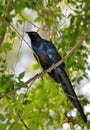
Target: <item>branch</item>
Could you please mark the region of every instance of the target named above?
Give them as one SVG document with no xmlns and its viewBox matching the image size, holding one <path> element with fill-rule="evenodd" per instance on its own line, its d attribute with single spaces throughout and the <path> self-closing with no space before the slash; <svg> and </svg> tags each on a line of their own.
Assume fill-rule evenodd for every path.
<svg viewBox="0 0 90 130">
<path fill-rule="evenodd" d="M 46 70 L 41 72 L 42 73 L 37 74 L 28 80 L 24 83 L 22 84 L 18 87 L 11 91 L 0 97 L 1 100 L 2 98 L 6 97 L 11 94 L 15 94 L 17 90 L 19 90 L 23 87 L 25 87 L 31 82 L 34 80 L 34 81 L 38 78 L 49 72 L 51 72 L 51 70 L 55 69 L 57 67 L 69 58 L 79 47 L 83 42 L 84 40 L 90 36 L 90 32 L 87 33 L 87 34 L 82 37 L 81 38 L 78 42 L 69 52 L 66 56 L 55 64 L 50 67 Z"/>
<path fill-rule="evenodd" d="M 19 113 L 17 111 L 17 114 L 21 122 L 25 128 L 27 130 L 32 130 L 30 129 L 29 129 L 27 125 L 25 123 L 23 119 L 21 118 Z"/>
<path fill-rule="evenodd" d="M 15 110 L 15 116 L 16 114 L 19 119 L 19 123 L 23 124 L 22 125 L 22 127 L 26 128 L 23 130 L 30 130 L 32 129 L 28 128 L 28 126 L 21 117 L 19 113 L 17 107 Z"/>
</svg>

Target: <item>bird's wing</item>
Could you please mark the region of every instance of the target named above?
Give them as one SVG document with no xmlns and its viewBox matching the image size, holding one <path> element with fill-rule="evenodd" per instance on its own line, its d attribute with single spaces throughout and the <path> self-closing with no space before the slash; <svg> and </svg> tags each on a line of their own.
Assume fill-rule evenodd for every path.
<svg viewBox="0 0 90 130">
<path fill-rule="evenodd" d="M 58 52 L 57 51 L 55 47 L 52 43 L 53 42 L 47 41 L 45 41 L 46 48 L 47 52 L 47 54 L 49 58 L 52 62 L 54 64 L 58 62 L 58 61 L 62 59 Z M 63 62 L 61 66 L 64 67 L 65 67 L 65 64 Z"/>
<path fill-rule="evenodd" d="M 52 62 L 48 56 L 48 55 L 44 53 L 40 53 L 39 55 L 38 53 L 38 57 L 40 61 L 41 66 L 45 69 L 44 70 L 49 68 L 53 63 Z"/>
</svg>

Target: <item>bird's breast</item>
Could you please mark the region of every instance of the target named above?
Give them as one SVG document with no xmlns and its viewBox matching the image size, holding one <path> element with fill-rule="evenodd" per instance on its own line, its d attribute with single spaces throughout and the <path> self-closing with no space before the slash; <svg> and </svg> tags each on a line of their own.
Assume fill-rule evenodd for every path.
<svg viewBox="0 0 90 130">
<path fill-rule="evenodd" d="M 44 60 L 46 57 L 46 55 L 44 54 L 38 54 L 38 56 L 40 60 Z"/>
</svg>

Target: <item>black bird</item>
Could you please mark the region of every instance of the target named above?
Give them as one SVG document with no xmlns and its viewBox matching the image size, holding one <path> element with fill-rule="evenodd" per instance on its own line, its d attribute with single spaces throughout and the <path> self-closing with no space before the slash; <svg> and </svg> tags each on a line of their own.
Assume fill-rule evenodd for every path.
<svg viewBox="0 0 90 130">
<path fill-rule="evenodd" d="M 57 51 L 55 47 L 52 43 L 52 42 L 46 40 L 40 37 L 40 35 L 36 32 L 26 32 L 31 40 L 31 44 L 32 48 L 35 53 L 34 55 L 37 60 L 41 65 L 44 70 L 48 69 L 51 66 L 56 63 L 60 60 L 61 60 L 61 57 Z M 65 68 L 65 64 L 63 62 L 62 64 L 54 69 L 50 72 L 48 73 L 57 83 L 61 83 L 63 89 L 69 99 L 72 103 L 78 110 L 79 111 L 84 122 L 87 122 L 87 119 L 85 115 L 78 99 L 76 95 L 72 85 L 69 79 L 69 78 L 66 73 L 64 69 Z"/>
</svg>

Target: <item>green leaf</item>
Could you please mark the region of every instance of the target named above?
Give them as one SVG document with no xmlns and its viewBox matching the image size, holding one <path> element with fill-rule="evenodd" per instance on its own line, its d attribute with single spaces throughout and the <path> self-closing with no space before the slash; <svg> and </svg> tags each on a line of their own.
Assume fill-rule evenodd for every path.
<svg viewBox="0 0 90 130">
<path fill-rule="evenodd" d="M 23 128 L 22 124 L 15 122 L 17 123 L 13 123 L 10 127 L 9 130 L 24 130 L 24 126 Z"/>
<path fill-rule="evenodd" d="M 20 73 L 18 77 L 18 80 L 20 80 L 24 77 L 25 73 L 25 71 L 21 73 Z"/>
<path fill-rule="evenodd" d="M 0 130 L 6 130 L 6 124 L 0 124 Z"/>
<path fill-rule="evenodd" d="M 14 7 L 16 11 L 17 12 L 21 11 L 26 7 L 25 2 L 24 0 L 17 0 L 13 2 Z"/>
<path fill-rule="evenodd" d="M 12 50 L 12 46 L 11 43 L 7 42 L 6 43 L 5 42 L 1 48 L 0 47 L 0 52 L 5 52 L 6 53 L 11 50 Z"/>
<path fill-rule="evenodd" d="M 4 115 L 0 113 L 0 120 L 4 121 L 5 119 Z"/>
<path fill-rule="evenodd" d="M 88 66 L 88 70 L 90 70 L 90 66 Z"/>
</svg>

